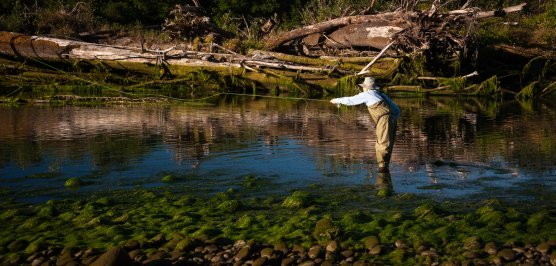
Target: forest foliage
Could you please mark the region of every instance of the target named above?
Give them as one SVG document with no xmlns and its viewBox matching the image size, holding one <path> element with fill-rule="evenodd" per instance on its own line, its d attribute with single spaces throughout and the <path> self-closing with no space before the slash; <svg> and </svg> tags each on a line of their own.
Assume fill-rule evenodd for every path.
<svg viewBox="0 0 556 266">
<path fill-rule="evenodd" d="M 163 0 L 42 0 L 2 0 L 0 4 L 0 30 L 30 34 L 77 38 L 86 34 L 118 30 L 128 33 L 139 32 L 144 35 L 145 30 L 159 31 L 167 20 L 172 17 L 171 12 L 179 5 L 194 6 L 199 3 L 202 16 L 210 19 L 210 24 L 232 36 L 227 47 L 260 48 L 267 32 L 260 34 L 260 30 L 268 20 L 274 21 L 273 30 L 279 32 L 344 16 L 376 13 L 403 9 L 408 10 L 427 10 L 432 4 L 433 0 L 420 1 L 415 0 L 277 0 Z M 513 44 L 522 44 L 528 46 L 539 44 L 545 48 L 556 49 L 556 3 L 551 0 L 529 0 L 528 8 L 518 20 L 520 28 L 510 26 L 516 21 L 488 21 L 481 26 L 483 30 L 480 37 L 489 42 Z M 494 10 L 523 2 L 523 0 L 469 0 L 441 1 L 440 9 L 449 10 L 458 9 L 465 5 L 487 10 Z M 187 41 L 195 41 L 192 37 Z M 154 39 L 164 39 L 159 36 Z"/>
<path fill-rule="evenodd" d="M 162 1 L 154 0 L 46 0 L 42 1 L 30 0 L 5 0 L 0 2 L 0 28 L 9 31 L 33 34 L 46 34 L 75 35 L 81 32 L 121 26 L 160 26 L 169 15 L 170 11 L 178 4 L 192 5 L 196 2 L 201 4 L 204 14 L 220 27 L 225 27 L 233 20 L 246 27 L 260 19 L 276 18 L 279 22 L 279 27 L 285 30 L 343 16 L 400 9 L 425 9 L 433 1 L 401 0 L 292 0 L 208 0 L 198 1 L 166 0 Z M 548 0 L 532 1 L 532 10 L 543 15 L 537 17 L 530 22 L 549 27 L 556 22 L 554 16 L 556 5 Z M 484 9 L 495 9 L 522 2 L 518 0 L 479 0 L 471 2 L 471 5 Z M 464 5 L 465 1 L 445 1 L 441 8 L 450 9 L 457 9 Z"/>
</svg>

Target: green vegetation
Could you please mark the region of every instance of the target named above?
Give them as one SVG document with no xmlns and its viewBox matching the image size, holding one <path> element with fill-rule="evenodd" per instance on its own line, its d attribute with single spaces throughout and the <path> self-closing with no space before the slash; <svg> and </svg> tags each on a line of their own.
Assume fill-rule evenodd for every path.
<svg viewBox="0 0 556 266">
<path fill-rule="evenodd" d="M 553 49 L 556 45 L 556 4 L 552 1 L 529 2 L 528 11 L 524 16 L 496 17 L 483 21 L 479 30 L 479 39 L 485 44 L 505 44 L 522 46 L 527 47 L 544 47 Z"/>
<path fill-rule="evenodd" d="M 71 178 L 67 180 L 66 181 L 64 185 L 69 188 L 76 187 L 83 185 L 83 182 L 78 178 Z"/>
<path fill-rule="evenodd" d="M 325 244 L 334 239 L 344 247 L 373 249 L 381 255 L 371 258 L 377 262 L 406 264 L 415 259 L 399 251 L 387 252 L 379 251 L 390 245 L 404 245 L 415 248 L 425 245 L 438 248 L 438 261 L 455 260 L 466 260 L 459 255 L 466 250 L 475 250 L 483 243 L 492 242 L 501 245 L 508 242 L 536 245 L 553 237 L 556 229 L 556 220 L 546 208 L 554 200 L 554 195 L 539 205 L 537 201 L 518 205 L 492 200 L 476 202 L 437 202 L 408 195 L 394 195 L 386 199 L 369 196 L 368 188 L 354 188 L 349 191 L 351 197 L 345 197 L 346 191 L 333 189 L 311 188 L 296 191 L 290 195 L 268 194 L 264 198 L 248 196 L 249 186 L 239 189 L 231 189 L 211 195 L 196 193 L 177 185 L 165 189 L 122 191 L 115 191 L 107 195 L 96 193 L 84 199 L 74 199 L 50 201 L 30 208 L 7 205 L 2 206 L 0 220 L 0 250 L 4 251 L 0 261 L 8 261 L 14 256 L 26 256 L 50 246 L 83 248 L 90 247 L 103 250 L 132 241 L 143 243 L 161 235 L 170 241 L 165 245 L 172 250 L 184 250 L 190 247 L 195 239 L 213 239 L 224 237 L 233 240 L 239 239 L 269 243 L 284 241 L 290 245 L 296 243 L 308 248 L 314 243 Z M 245 178 L 243 182 L 247 183 L 253 178 Z M 294 200 L 303 202 L 290 205 Z"/>
<path fill-rule="evenodd" d="M 116 30 L 123 29 L 130 31 L 143 28 L 143 33 L 147 32 L 146 28 L 159 28 L 170 15 L 176 4 L 184 4 L 184 1 L 172 0 L 162 2 L 154 0 L 89 0 L 85 1 L 73 0 L 47 0 L 43 1 L 23 0 L 7 0 L 0 3 L 0 28 L 10 31 L 34 34 L 47 34 L 78 37 L 80 33 L 104 30 Z M 285 1 L 271 0 L 208 0 L 201 3 L 203 15 L 209 17 L 212 22 L 222 30 L 232 33 L 239 39 L 256 45 L 261 39 L 260 29 L 269 18 L 277 21 L 281 30 L 286 30 L 351 14 L 357 14 L 368 7 L 369 2 L 353 0 L 289 0 Z M 521 19 L 523 26 L 516 30 L 509 26 L 500 24 L 505 18 L 496 18 L 484 24 L 482 38 L 497 41 L 518 41 L 522 39 L 532 39 L 536 43 L 555 46 L 556 38 L 554 31 L 556 23 L 556 9 L 553 1 L 542 0 L 530 4 L 530 14 Z M 372 8 L 377 11 L 395 10 L 401 7 L 407 9 L 429 9 L 431 2 L 424 1 L 414 6 L 388 0 L 377 0 Z M 517 0 L 503 1 L 484 0 L 472 3 L 477 7 L 490 10 L 519 3 Z M 445 10 L 461 8 L 454 2 L 441 6 Z"/>
<path fill-rule="evenodd" d="M 161 181 L 167 183 L 171 183 L 176 181 L 176 178 L 172 175 L 167 175 L 163 177 L 162 177 Z"/>
<path fill-rule="evenodd" d="M 163 64 L 157 67 L 135 64 L 75 62 L 72 67 L 54 65 L 67 73 L 44 72 L 45 66 L 26 62 L 24 67 L 13 67 L 3 63 L 0 72 L 11 76 L 2 81 L 3 87 L 14 88 L 0 93 L 11 96 L 2 101 L 15 106 L 27 103 L 17 92 L 28 90 L 28 86 L 51 95 L 63 91 L 79 90 L 137 97 L 147 96 L 152 88 L 174 98 L 201 98 L 213 95 L 222 88 L 250 92 L 262 87 L 268 92 L 288 91 L 293 95 L 307 97 L 321 97 L 329 94 L 342 95 L 350 92 L 356 78 L 338 78 L 339 74 L 330 72 L 313 74 L 265 70 L 231 73 L 229 69 L 182 68 Z M 9 31 L 80 39 L 97 34 L 95 38 L 103 38 L 109 41 L 125 37 L 136 43 L 143 41 L 150 44 L 170 43 L 175 36 L 162 31 L 162 25 L 173 16 L 171 12 L 180 1 L 96 0 L 80 1 L 74 0 L 54 1 L 8 0 L 0 3 L 0 28 Z M 401 59 L 378 60 L 371 72 L 380 82 L 406 86 L 417 93 L 437 93 L 432 91 L 424 92 L 424 88 L 433 88 L 429 82 L 417 79 L 424 76 L 444 77 L 434 84 L 449 89 L 448 93 L 499 96 L 499 86 L 516 91 L 527 89 L 518 95 L 519 100 L 553 95 L 555 84 L 554 59 L 547 55 L 541 55 L 531 61 L 508 64 L 507 57 L 500 61 L 490 60 L 490 50 L 479 55 L 481 59 L 473 58 L 430 58 L 424 54 L 408 56 Z M 181 39 L 192 50 L 211 51 L 214 41 L 232 52 L 247 53 L 252 49 L 260 49 L 269 36 L 301 26 L 348 15 L 357 14 L 369 7 L 368 2 L 352 0 L 290 0 L 286 1 L 240 0 L 210 0 L 201 2 L 200 15 L 208 17 L 211 30 L 195 32 Z M 475 27 L 459 34 L 469 34 L 470 40 L 477 40 L 481 47 L 497 44 L 519 45 L 550 50 L 556 46 L 556 4 L 545 0 L 530 3 L 526 12 L 483 20 Z M 400 8 L 424 10 L 430 8 L 430 2 L 420 2 L 414 6 L 387 0 L 375 1 L 373 10 L 379 12 Z M 312 58 L 292 58 L 293 63 L 302 59 L 306 64 L 320 66 L 336 66 L 355 71 L 361 69 L 361 63 L 334 62 Z M 505 2 L 486 0 L 472 3 L 485 11 L 520 3 L 516 0 Z M 481 79 L 467 80 L 458 77 L 477 69 Z M 516 75 L 515 68 L 523 67 L 520 83 L 508 78 Z M 460 8 L 455 1 L 442 6 L 443 11 Z M 263 30 L 269 20 L 277 24 L 272 30 Z M 502 66 L 515 67 L 508 70 Z M 66 104 L 63 99 L 58 104 Z M 86 80 L 95 80 L 94 84 Z"/>
</svg>

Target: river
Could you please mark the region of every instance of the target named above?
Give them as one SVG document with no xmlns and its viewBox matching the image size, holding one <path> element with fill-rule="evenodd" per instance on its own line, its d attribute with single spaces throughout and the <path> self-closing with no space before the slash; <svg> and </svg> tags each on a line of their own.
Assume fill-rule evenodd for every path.
<svg viewBox="0 0 556 266">
<path fill-rule="evenodd" d="M 364 107 L 337 107 L 325 101 L 280 99 L 250 96 L 240 97 L 228 95 L 215 99 L 209 104 L 192 106 L 186 103 L 169 105 L 49 106 L 0 107 L 0 198 L 35 203 L 92 193 L 143 187 L 148 188 L 183 185 L 193 190 L 213 193 L 229 187 L 247 175 L 272 180 L 272 185 L 260 189 L 255 193 L 278 192 L 309 186 L 353 187 L 375 184 L 377 176 L 374 151 L 375 134 L 369 115 Z M 415 98 L 396 97 L 395 101 L 402 111 L 390 170 L 394 194 L 410 193 L 441 200 L 498 197 L 509 199 L 534 199 L 540 193 L 553 193 L 556 186 L 556 109 L 553 103 L 447 97 Z M 63 186 L 67 179 L 77 177 L 85 184 L 75 190 Z M 171 183 L 161 181 L 164 176 L 173 176 Z"/>
</svg>

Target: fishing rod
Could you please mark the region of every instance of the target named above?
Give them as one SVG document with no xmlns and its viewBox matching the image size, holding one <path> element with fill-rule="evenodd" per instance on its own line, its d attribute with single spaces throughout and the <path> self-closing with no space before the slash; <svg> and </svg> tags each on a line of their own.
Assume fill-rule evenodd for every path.
<svg viewBox="0 0 556 266">
<path fill-rule="evenodd" d="M 250 94 L 244 93 L 240 93 L 222 92 L 224 93 L 219 93 L 216 95 L 226 95 L 245 96 L 252 96 L 266 98 L 282 99 L 295 100 L 314 101 L 330 102 L 328 101 L 330 100 L 320 99 L 304 98 L 298 97 L 278 96 L 266 95 Z"/>
</svg>

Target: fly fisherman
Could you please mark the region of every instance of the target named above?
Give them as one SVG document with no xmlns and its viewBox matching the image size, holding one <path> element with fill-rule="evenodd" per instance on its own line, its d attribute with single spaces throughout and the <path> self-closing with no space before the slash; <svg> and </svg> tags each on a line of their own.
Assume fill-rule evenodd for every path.
<svg viewBox="0 0 556 266">
<path fill-rule="evenodd" d="M 376 132 L 377 138 L 375 146 L 377 160 L 379 168 L 379 173 L 385 173 L 389 172 L 389 165 L 396 134 L 397 120 L 400 114 L 400 110 L 385 93 L 383 93 L 375 83 L 374 77 L 366 77 L 363 83 L 358 85 L 362 87 L 363 92 L 353 96 L 332 99 L 330 102 L 334 104 L 354 105 L 365 104 L 367 107 L 372 119 L 376 126 Z"/>
</svg>

